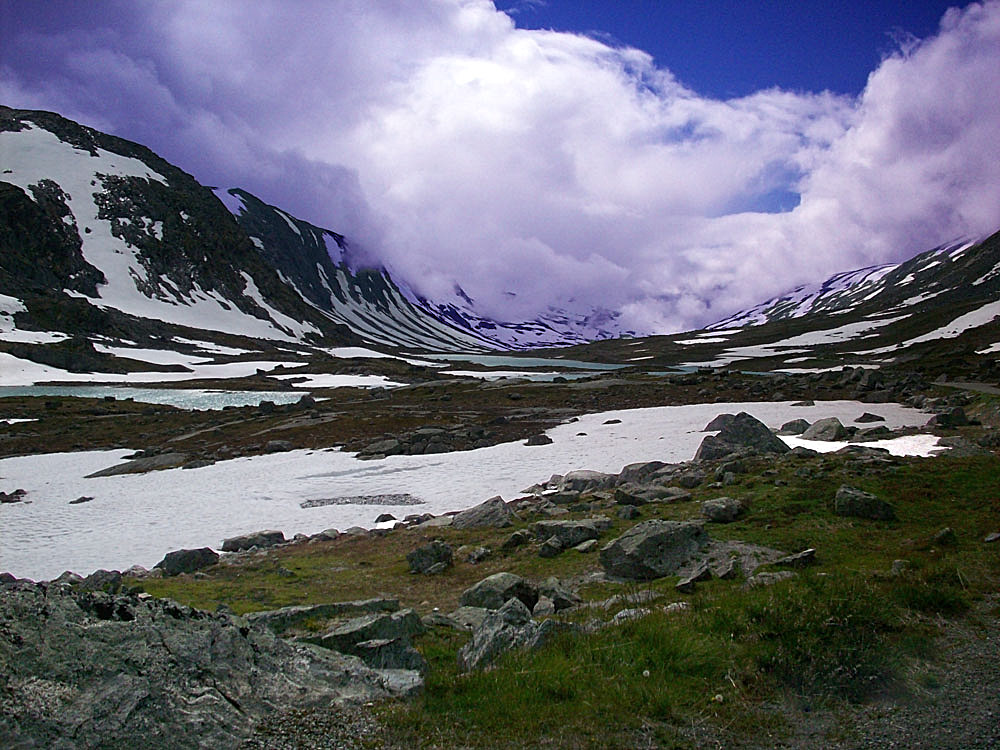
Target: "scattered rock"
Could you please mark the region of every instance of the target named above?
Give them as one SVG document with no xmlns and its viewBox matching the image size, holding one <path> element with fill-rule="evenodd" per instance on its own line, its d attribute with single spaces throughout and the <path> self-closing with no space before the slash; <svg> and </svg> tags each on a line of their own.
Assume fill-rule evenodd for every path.
<svg viewBox="0 0 1000 750">
<path fill-rule="evenodd" d="M 495 496 L 478 505 L 456 514 L 452 520 L 452 526 L 461 529 L 483 527 L 500 528 L 510 526 L 516 518 L 507 505 L 500 496 Z"/>
<path fill-rule="evenodd" d="M 680 581 L 675 585 L 675 589 L 682 593 L 692 593 L 697 583 L 712 579 L 712 574 L 711 570 L 707 564 L 702 564 L 692 573 Z"/>
<path fill-rule="evenodd" d="M 0 492 L 0 503 L 4 503 L 8 504 L 13 503 L 22 502 L 24 497 L 28 493 L 23 489 L 18 488 L 9 493 Z"/>
<path fill-rule="evenodd" d="M 641 522 L 601 549 L 600 560 L 605 571 L 610 575 L 633 580 L 648 580 L 673 574 L 709 541 L 702 523 L 655 520 Z"/>
<path fill-rule="evenodd" d="M 184 549 L 168 552 L 162 560 L 153 567 L 163 571 L 164 575 L 173 576 L 185 573 L 191 573 L 217 563 L 220 556 L 210 548 Z"/>
<path fill-rule="evenodd" d="M 573 547 L 587 540 L 599 538 L 603 530 L 610 526 L 610 521 L 605 518 L 597 519 L 584 519 L 576 521 L 541 521 L 534 525 L 535 538 L 547 540 L 553 538 L 557 539 L 563 548 Z"/>
<path fill-rule="evenodd" d="M 720 497 L 704 501 L 701 505 L 701 513 L 710 521 L 720 523 L 729 523 L 734 521 L 742 515 L 745 511 L 744 503 L 737 499 L 726 497 Z"/>
<path fill-rule="evenodd" d="M 507 552 L 531 542 L 531 533 L 525 529 L 521 529 L 516 531 L 506 540 L 501 544 L 501 551 Z"/>
<path fill-rule="evenodd" d="M 478 546 L 469 551 L 465 558 L 466 562 L 474 565 L 482 562 L 492 556 L 492 550 L 488 547 L 482 546 Z"/>
<path fill-rule="evenodd" d="M 838 490 L 835 496 L 833 510 L 836 515 L 861 518 L 872 520 L 881 520 L 890 521 L 896 518 L 895 510 L 893 506 L 872 494 L 848 485 L 842 485 Z"/>
<path fill-rule="evenodd" d="M 419 574 L 432 575 L 442 572 L 453 565 L 453 551 L 451 546 L 441 540 L 434 540 L 427 544 L 410 551 L 406 556 L 410 571 Z"/>
<path fill-rule="evenodd" d="M 285 538 L 283 532 L 275 530 L 265 530 L 233 537 L 224 540 L 222 547 L 223 552 L 237 552 L 249 549 L 253 547 L 263 548 L 270 547 L 285 543 Z"/>
<path fill-rule="evenodd" d="M 543 558 L 552 558 L 557 556 L 562 553 L 565 548 L 564 546 L 558 537 L 553 536 L 545 540 L 540 546 L 538 551 L 538 555 Z"/>
<path fill-rule="evenodd" d="M 773 585 L 779 582 L 793 578 L 797 575 L 794 571 L 778 571 L 774 572 L 764 572 L 756 574 L 748 578 L 744 584 L 744 589 L 758 588 Z"/>
<path fill-rule="evenodd" d="M 885 418 L 881 416 L 867 412 L 865 412 L 859 417 L 854 420 L 855 422 L 860 424 L 867 423 L 880 422 L 884 422 Z"/>
</svg>

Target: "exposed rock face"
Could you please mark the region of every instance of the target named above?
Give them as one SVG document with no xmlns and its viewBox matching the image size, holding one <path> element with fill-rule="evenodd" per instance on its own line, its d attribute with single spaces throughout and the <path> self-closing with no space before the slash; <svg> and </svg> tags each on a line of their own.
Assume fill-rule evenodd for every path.
<svg viewBox="0 0 1000 750">
<path fill-rule="evenodd" d="M 829 417 L 817 421 L 802 433 L 801 438 L 809 440 L 832 441 L 846 440 L 848 436 L 848 431 L 838 418 L 834 417 Z"/>
<path fill-rule="evenodd" d="M 709 539 L 702 523 L 650 520 L 638 524 L 600 550 L 600 561 L 606 572 L 611 575 L 632 580 L 649 580 L 673 574 L 707 543 Z"/>
<path fill-rule="evenodd" d="M 477 527 L 484 527 L 503 528 L 511 525 L 515 516 L 500 496 L 495 496 L 478 505 L 456 514 L 453 519 L 452 526 L 461 529 Z"/>
<path fill-rule="evenodd" d="M 482 580 L 463 592 L 460 598 L 460 605 L 470 607 L 478 607 L 495 610 L 501 608 L 510 598 L 518 598 L 530 610 L 537 602 L 539 594 L 536 588 L 526 580 L 515 574 L 507 572 L 500 572 Z"/>
<path fill-rule="evenodd" d="M 836 515 L 861 518 L 872 520 L 894 520 L 896 516 L 894 507 L 872 494 L 850 486 L 843 485 L 838 490 L 835 497 L 833 510 Z"/>
<path fill-rule="evenodd" d="M 278 633 L 307 620 L 314 619 L 327 619 L 337 617 L 354 617 L 365 614 L 397 612 L 399 608 L 399 600 L 390 598 L 373 598 L 373 599 L 306 605 L 287 606 L 279 609 L 249 613 L 244 618 L 252 624 L 261 624 Z"/>
<path fill-rule="evenodd" d="M 226 552 L 236 552 L 246 550 L 254 547 L 263 548 L 285 543 L 285 538 L 283 532 L 274 530 L 264 530 L 248 534 L 229 538 L 223 541 L 222 550 Z"/>
<path fill-rule="evenodd" d="M 717 435 L 705 437 L 694 458 L 696 461 L 717 459 L 744 452 L 769 453 L 781 454 L 789 450 L 788 446 L 772 433 L 768 427 L 748 413 L 742 412 L 726 422 Z"/>
<path fill-rule="evenodd" d="M 257 722 L 274 711 L 331 704 L 342 701 L 371 700 L 388 695 L 381 676 L 353 657 L 284 642 L 266 630 L 251 627 L 239 618 L 194 610 L 169 601 L 73 590 L 69 587 L 17 581 L 0 586 L 0 622 L 4 622 L 0 646 L 0 690 L 5 708 L 0 713 L 0 746 L 85 748 L 122 747 L 237 747 Z"/>
<path fill-rule="evenodd" d="M 164 575 L 173 576 L 184 573 L 191 573 L 219 562 L 219 555 L 208 547 L 205 548 L 176 550 L 166 554 L 164 558 L 153 567 L 163 570 Z"/>
</svg>

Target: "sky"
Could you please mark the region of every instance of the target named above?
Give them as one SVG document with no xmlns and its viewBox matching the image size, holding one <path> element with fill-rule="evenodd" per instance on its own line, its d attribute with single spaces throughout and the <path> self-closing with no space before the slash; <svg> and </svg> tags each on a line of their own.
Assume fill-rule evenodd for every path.
<svg viewBox="0 0 1000 750">
<path fill-rule="evenodd" d="M 645 333 L 693 329 L 792 288 L 845 270 L 901 260 L 942 243 L 1000 229 L 1000 0 L 966 4 L 875 1 L 864 3 L 633 0 L 629 2 L 438 0 L 161 0 L 139 3 L 122 0 L 0 0 L 0 102 L 17 107 L 47 109 L 149 146 L 208 185 L 239 186 L 311 222 L 345 234 L 358 253 L 384 264 L 423 295 L 447 299 L 459 284 L 484 314 L 513 320 L 531 317 L 551 305 L 583 313 L 595 307 L 619 311 L 621 325 Z"/>
</svg>

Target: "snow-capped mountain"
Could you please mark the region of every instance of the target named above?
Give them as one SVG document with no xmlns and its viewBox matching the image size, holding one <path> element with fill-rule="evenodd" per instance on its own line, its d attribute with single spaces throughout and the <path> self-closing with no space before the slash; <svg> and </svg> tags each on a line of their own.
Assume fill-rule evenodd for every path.
<svg viewBox="0 0 1000 750">
<path fill-rule="evenodd" d="M 55 331 L 118 336 L 123 329 L 154 336 L 196 330 L 276 342 L 332 345 L 354 343 L 429 351 L 482 351 L 557 346 L 622 335 L 613 314 L 597 311 L 584 317 L 553 310 L 533 321 L 494 321 L 476 312 L 474 302 L 458 292 L 453 300 L 426 300 L 384 268 L 354 264 L 348 240 L 334 231 L 312 225 L 239 189 L 210 189 L 140 145 L 93 130 L 51 113 L 0 108 L 0 199 L 5 207 L 0 234 L 4 255 L 0 263 L 0 292 L 17 302 L 22 327 Z"/>
</svg>

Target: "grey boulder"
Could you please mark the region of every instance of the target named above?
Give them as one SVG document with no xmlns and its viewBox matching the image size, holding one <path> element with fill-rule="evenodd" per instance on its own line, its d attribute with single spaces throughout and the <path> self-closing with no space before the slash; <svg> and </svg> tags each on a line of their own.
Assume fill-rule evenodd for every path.
<svg viewBox="0 0 1000 750">
<path fill-rule="evenodd" d="M 192 573 L 203 568 L 213 565 L 219 561 L 219 554 L 207 547 L 205 548 L 176 550 L 166 554 L 164 558 L 153 567 L 163 571 L 164 575 L 173 576 L 184 573 Z"/>
<path fill-rule="evenodd" d="M 510 598 L 518 598 L 530 610 L 537 602 L 539 594 L 537 588 L 518 575 L 507 572 L 500 572 L 485 578 L 463 592 L 460 597 L 460 606 L 477 607 L 494 610 L 500 609 Z"/>
<path fill-rule="evenodd" d="M 236 552 L 245 550 L 255 547 L 261 548 L 270 547 L 285 543 L 285 539 L 283 532 L 275 530 L 264 530 L 225 539 L 221 549 L 226 552 Z"/>
<path fill-rule="evenodd" d="M 641 522 L 601 549 L 600 561 L 605 571 L 610 575 L 633 580 L 649 580 L 673 574 L 709 542 L 709 538 L 702 523 L 669 521 L 655 519 Z"/>
<path fill-rule="evenodd" d="M 478 505 L 456 514 L 453 518 L 452 527 L 461 529 L 481 527 L 503 528 L 511 525 L 515 516 L 500 496 L 495 496 Z"/>
<path fill-rule="evenodd" d="M 847 439 L 848 435 L 848 431 L 838 418 L 834 417 L 829 417 L 817 421 L 801 434 L 802 438 L 807 440 L 830 441 L 838 441 Z"/>
<path fill-rule="evenodd" d="M 838 490 L 835 496 L 833 510 L 836 515 L 874 520 L 894 520 L 896 516 L 894 507 L 873 494 L 864 491 L 847 485 L 842 485 Z"/>
</svg>

